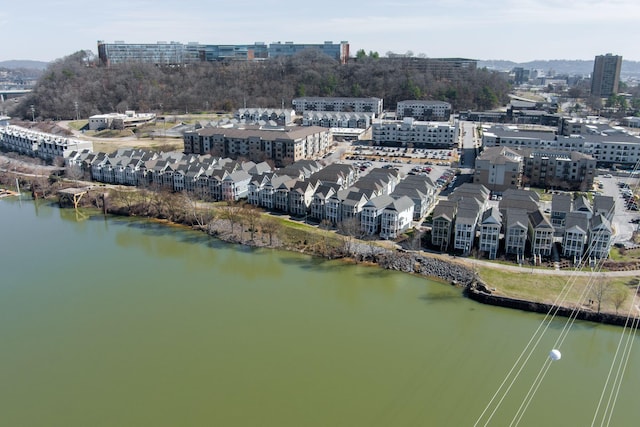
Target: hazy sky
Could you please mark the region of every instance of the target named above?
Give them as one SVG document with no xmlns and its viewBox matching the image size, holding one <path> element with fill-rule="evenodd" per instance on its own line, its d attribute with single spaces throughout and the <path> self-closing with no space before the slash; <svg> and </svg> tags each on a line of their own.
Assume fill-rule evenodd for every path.
<svg viewBox="0 0 640 427">
<path fill-rule="evenodd" d="M 346 0 L 298 1 L 215 1 L 194 0 L 166 1 L 114 0 L 96 3 L 77 0 L 33 0 L 26 2 L 7 0 L 0 9 L 0 31 L 2 41 L 0 60 L 26 59 L 48 61 L 63 57 L 80 50 L 90 50 L 97 54 L 97 40 L 137 43 L 153 43 L 157 41 L 198 42 L 205 44 L 249 44 L 255 42 L 292 41 L 298 43 L 313 43 L 349 41 L 353 55 L 359 48 L 368 51 L 424 54 L 429 57 L 463 57 L 483 60 L 502 59 L 523 62 L 538 59 L 593 59 L 595 55 L 613 53 L 629 60 L 640 60 L 640 1 L 635 0 L 372 0 L 355 2 Z"/>
</svg>

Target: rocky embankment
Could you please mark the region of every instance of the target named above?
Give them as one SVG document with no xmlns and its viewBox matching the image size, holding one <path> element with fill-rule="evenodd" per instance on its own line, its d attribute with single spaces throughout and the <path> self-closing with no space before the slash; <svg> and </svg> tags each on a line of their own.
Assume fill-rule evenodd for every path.
<svg viewBox="0 0 640 427">
<path fill-rule="evenodd" d="M 382 268 L 417 274 L 442 280 L 457 285 L 466 286 L 470 284 L 474 281 L 475 275 L 471 269 L 463 265 L 453 262 L 447 261 L 434 257 L 427 257 L 421 254 L 408 252 L 391 251 L 377 255 L 377 263 Z"/>
</svg>

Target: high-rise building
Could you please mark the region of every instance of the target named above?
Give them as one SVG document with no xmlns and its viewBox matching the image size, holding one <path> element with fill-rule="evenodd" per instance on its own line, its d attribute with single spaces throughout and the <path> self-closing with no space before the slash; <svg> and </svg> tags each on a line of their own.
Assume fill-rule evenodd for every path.
<svg viewBox="0 0 640 427">
<path fill-rule="evenodd" d="M 617 93 L 622 61 L 622 56 L 617 56 L 609 53 L 605 55 L 600 55 L 595 57 L 594 68 L 591 78 L 591 95 L 599 97 L 608 97 Z"/>
</svg>

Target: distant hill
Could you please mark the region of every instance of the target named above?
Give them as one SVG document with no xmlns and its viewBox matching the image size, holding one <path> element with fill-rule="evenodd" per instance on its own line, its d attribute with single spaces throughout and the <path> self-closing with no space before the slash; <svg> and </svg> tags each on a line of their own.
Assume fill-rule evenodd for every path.
<svg viewBox="0 0 640 427">
<path fill-rule="evenodd" d="M 478 67 L 502 71 L 509 71 L 516 67 L 522 67 L 526 69 L 534 69 L 543 71 L 547 73 L 552 70 L 555 74 L 582 75 L 587 76 L 592 73 L 594 60 L 538 60 L 521 63 L 505 60 L 479 60 Z M 636 78 L 640 77 L 640 61 L 628 61 L 623 59 L 621 70 L 621 78 L 624 79 L 632 77 Z"/>
<path fill-rule="evenodd" d="M 0 61 L 0 68 L 13 69 L 30 69 L 43 70 L 47 68 L 49 64 L 48 62 L 37 61 L 29 60 L 9 60 L 7 61 Z"/>
</svg>

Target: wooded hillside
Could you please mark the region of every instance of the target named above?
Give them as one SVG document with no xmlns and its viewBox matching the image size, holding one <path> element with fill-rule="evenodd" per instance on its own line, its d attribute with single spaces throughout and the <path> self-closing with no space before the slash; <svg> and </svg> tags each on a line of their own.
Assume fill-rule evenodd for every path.
<svg viewBox="0 0 640 427">
<path fill-rule="evenodd" d="M 409 99 L 443 100 L 451 103 L 454 110 L 484 110 L 493 108 L 506 102 L 509 86 L 503 75 L 485 69 L 461 70 L 449 75 L 437 75 L 405 69 L 396 63 L 379 58 L 364 57 L 343 65 L 318 52 L 307 51 L 294 56 L 259 62 L 229 62 L 207 63 L 178 67 L 160 67 L 149 64 L 133 63 L 104 67 L 95 63 L 87 53 L 79 52 L 52 63 L 42 75 L 32 94 L 22 98 L 14 115 L 29 119 L 34 115 L 38 119 L 70 119 L 104 113 L 132 110 L 144 112 L 195 113 L 202 111 L 232 111 L 245 105 L 251 107 L 291 108 L 291 99 L 302 96 L 320 96 L 379 97 L 384 99 L 385 109 L 394 109 L 397 101 Z"/>
</svg>

